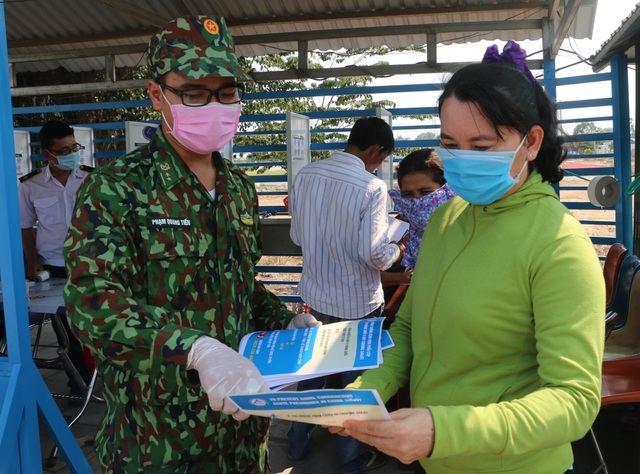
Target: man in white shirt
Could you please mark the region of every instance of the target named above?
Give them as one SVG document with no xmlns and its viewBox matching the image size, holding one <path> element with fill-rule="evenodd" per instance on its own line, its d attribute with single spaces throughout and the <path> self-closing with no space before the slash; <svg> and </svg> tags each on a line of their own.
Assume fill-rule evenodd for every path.
<svg viewBox="0 0 640 474">
<path fill-rule="evenodd" d="M 35 170 L 20 178 L 19 193 L 20 214 L 23 246 L 25 254 L 25 271 L 27 279 L 33 279 L 39 270 L 47 269 L 53 277 L 66 277 L 62 249 L 70 223 L 78 189 L 92 168 L 80 164 L 80 150 L 82 146 L 75 141 L 73 128 L 62 122 L 49 122 L 42 127 L 40 134 L 42 153 L 47 162 L 47 166 Z M 33 231 L 37 222 L 37 232 Z"/>
<path fill-rule="evenodd" d="M 78 189 L 88 174 L 94 168 L 80 164 L 82 145 L 76 142 L 73 128 L 63 122 L 52 121 L 45 124 L 40 131 L 40 142 L 43 156 L 47 162 L 47 166 L 35 170 L 20 178 L 19 195 L 22 240 L 25 257 L 25 274 L 28 279 L 33 280 L 39 271 L 47 270 L 52 278 L 67 278 L 62 252 L 63 244 L 67 234 L 75 204 Z M 80 343 L 69 329 L 67 319 L 60 318 L 69 339 L 69 356 L 81 377 L 88 383 L 90 377 Z M 82 395 L 82 390 L 70 375 L 69 385 L 72 395 Z"/>
<path fill-rule="evenodd" d="M 372 173 L 394 149 L 393 133 L 387 122 L 375 117 L 364 117 L 355 122 L 344 151 L 334 153 L 327 159 L 307 165 L 298 174 L 290 192 L 289 203 L 292 209 L 291 237 L 294 243 L 301 246 L 303 255 L 303 271 L 298 288 L 300 296 L 309 305 L 314 316 L 325 324 L 342 320 L 381 316 L 384 298 L 379 272 L 389 268 L 401 255 L 403 245 L 388 241 L 387 186 Z M 342 474 L 364 472 L 383 465 L 385 461 L 384 456 L 352 438 L 337 437 L 337 465 Z M 287 456 L 293 460 L 303 459 L 309 453 L 312 443 L 313 424 L 293 423 L 288 435 L 291 442 Z M 298 391 L 322 388 L 325 383 L 324 377 L 298 383 Z M 342 373 L 341 382 L 343 386 L 355 380 L 360 371 Z"/>
</svg>

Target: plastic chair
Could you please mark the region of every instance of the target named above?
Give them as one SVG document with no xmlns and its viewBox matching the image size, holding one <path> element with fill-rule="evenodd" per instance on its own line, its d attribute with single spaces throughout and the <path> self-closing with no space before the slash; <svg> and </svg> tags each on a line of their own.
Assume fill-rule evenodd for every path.
<svg viewBox="0 0 640 474">
<path fill-rule="evenodd" d="M 636 278 L 640 265 L 640 260 L 634 255 L 627 255 L 623 257 L 613 295 L 608 290 L 613 287 L 607 287 L 607 314 L 605 320 L 605 351 L 602 372 L 601 406 L 624 403 L 635 403 L 640 402 L 640 357 L 630 357 L 628 356 L 640 354 L 640 277 Z M 593 426 L 590 430 L 590 435 L 594 443 L 600 463 L 594 474 L 601 472 L 608 474 L 608 469 L 595 433 Z M 621 257 L 615 250 L 611 263 L 619 262 Z M 610 281 L 613 276 L 605 274 L 605 282 Z M 619 322 L 623 316 L 624 320 Z"/>
<path fill-rule="evenodd" d="M 640 269 L 640 259 L 635 255 L 627 253 L 622 260 L 616 282 L 614 275 L 613 279 L 616 283 L 611 297 L 611 302 L 607 304 L 606 308 L 607 312 L 614 311 L 620 314 L 620 318 L 613 331 L 615 331 L 621 328 L 626 324 L 629 311 L 629 297 L 632 283 L 636 274 Z M 607 280 L 605 275 L 605 285 Z M 613 280 L 610 276 L 609 281 Z"/>
<path fill-rule="evenodd" d="M 618 322 L 620 317 L 617 312 L 607 312 L 605 318 L 605 340 L 606 342 L 613 331 L 614 327 L 616 326 Z"/>
<path fill-rule="evenodd" d="M 613 302 L 608 308 L 608 314 L 613 313 L 619 314 L 619 321 L 611 327 L 606 327 L 605 331 L 609 333 L 605 343 L 604 360 L 609 360 L 633 357 L 640 355 L 640 280 L 637 276 L 640 269 L 640 259 L 632 255 L 627 255 L 623 261 Z"/>
<path fill-rule="evenodd" d="M 606 302 L 607 306 L 612 305 L 618 278 L 622 266 L 622 262 L 629 251 L 622 243 L 614 243 L 609 249 L 604 262 L 603 272 L 604 276 L 606 291 Z"/>
</svg>

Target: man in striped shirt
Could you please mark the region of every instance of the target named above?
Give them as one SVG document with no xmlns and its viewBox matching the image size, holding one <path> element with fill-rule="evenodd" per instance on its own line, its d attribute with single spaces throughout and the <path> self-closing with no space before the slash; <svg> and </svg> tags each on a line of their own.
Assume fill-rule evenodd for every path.
<svg viewBox="0 0 640 474">
<path fill-rule="evenodd" d="M 290 193 L 289 202 L 292 209 L 291 239 L 301 247 L 303 254 L 303 273 L 298 287 L 300 296 L 309 305 L 314 316 L 325 324 L 347 319 L 356 319 L 381 316 L 384 298 L 379 274 L 400 257 L 403 245 L 388 241 L 387 186 L 372 173 L 394 149 L 393 129 L 383 120 L 375 117 L 365 117 L 355 121 L 344 151 L 334 153 L 327 159 L 310 164 L 299 172 Z M 352 438 L 339 437 L 337 441 L 337 465 L 342 474 L 363 472 L 381 466 L 385 461 L 384 456 Z M 310 452 L 314 425 L 294 423 L 288 434 L 291 443 L 287 456 L 293 460 L 303 459 Z M 298 383 L 298 390 L 321 389 L 325 383 L 325 377 Z M 343 372 L 341 382 L 344 386 L 353 381 L 360 372 Z"/>
</svg>

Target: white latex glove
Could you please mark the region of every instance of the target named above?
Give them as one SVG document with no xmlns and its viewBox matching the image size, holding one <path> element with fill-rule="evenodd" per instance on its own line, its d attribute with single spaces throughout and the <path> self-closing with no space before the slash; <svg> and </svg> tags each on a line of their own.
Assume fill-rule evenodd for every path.
<svg viewBox="0 0 640 474">
<path fill-rule="evenodd" d="M 197 370 L 201 384 L 208 396 L 210 406 L 215 411 L 221 411 L 232 416 L 237 420 L 245 420 L 249 415 L 238 408 L 228 397 L 230 395 L 268 392 L 269 389 L 255 365 L 251 361 L 214 338 L 203 336 L 196 340 L 188 355 L 187 368 Z"/>
<path fill-rule="evenodd" d="M 299 313 L 291 320 L 286 329 L 301 329 L 319 326 L 322 325 L 322 322 L 317 320 L 312 314 L 308 313 Z"/>
</svg>

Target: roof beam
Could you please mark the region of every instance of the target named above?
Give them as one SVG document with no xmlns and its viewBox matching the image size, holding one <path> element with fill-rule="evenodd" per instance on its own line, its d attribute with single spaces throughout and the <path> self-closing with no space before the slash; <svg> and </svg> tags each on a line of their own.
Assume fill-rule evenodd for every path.
<svg viewBox="0 0 640 474">
<path fill-rule="evenodd" d="M 255 82 L 267 82 L 281 80 L 287 80 L 314 79 L 319 80 L 333 77 L 378 76 L 389 76 L 405 74 L 446 73 L 455 71 L 467 63 L 446 63 L 432 64 L 426 62 L 417 64 L 393 65 L 351 66 L 336 68 L 310 69 L 292 69 L 284 71 L 256 72 L 251 74 Z M 117 90 L 137 88 L 143 88 L 147 87 L 148 79 L 111 82 L 75 84 L 11 88 L 11 97 L 26 96 L 63 94 L 89 92 L 97 90 Z M 529 67 L 534 70 L 542 69 L 542 60 L 528 60 Z"/>
<path fill-rule="evenodd" d="M 278 42 L 297 41 L 305 40 L 309 41 L 325 39 L 370 37 L 389 36 L 403 36 L 415 34 L 439 33 L 491 31 L 531 29 L 540 30 L 542 26 L 542 20 L 516 20 L 512 21 L 482 22 L 407 25 L 362 28 L 327 30 L 303 31 L 257 35 L 234 36 L 235 46 L 242 45 L 265 44 Z"/>
<path fill-rule="evenodd" d="M 542 28 L 542 20 L 516 20 L 512 21 L 488 22 L 453 23 L 414 25 L 406 25 L 394 27 L 381 27 L 306 31 L 256 35 L 234 36 L 236 46 L 243 45 L 266 44 L 289 41 L 296 43 L 325 39 L 353 38 L 389 36 L 399 36 L 415 34 L 435 38 L 440 33 L 463 33 L 470 32 L 527 29 L 537 30 Z M 83 48 L 75 48 L 71 50 L 39 53 L 20 53 L 16 54 L 9 50 L 9 61 L 14 63 L 33 62 L 49 60 L 59 60 L 110 55 L 143 53 L 146 49 L 148 38 L 141 38 L 141 42 L 136 44 L 107 47 Z"/>
<path fill-rule="evenodd" d="M 192 0 L 176 0 L 176 4 L 177 3 L 183 15 L 199 15 L 203 13 L 197 8 Z"/>
<path fill-rule="evenodd" d="M 293 23 L 292 17 L 278 17 L 258 18 L 239 20 L 228 20 L 227 24 L 237 43 L 237 39 L 242 37 L 235 29 L 239 27 L 288 22 L 294 24 L 300 24 L 309 27 L 308 23 L 317 20 L 335 20 L 356 18 L 360 20 L 369 17 L 407 16 L 430 15 L 449 13 L 461 13 L 460 9 L 446 8 L 432 8 L 423 7 L 414 9 L 402 9 L 390 11 L 381 10 L 373 12 L 363 12 L 338 14 L 308 15 L 295 16 Z M 117 39 L 142 37 L 146 43 L 150 36 L 156 33 L 158 28 L 164 25 L 164 23 L 157 28 L 145 28 L 129 31 L 124 35 L 122 31 L 101 34 L 87 35 L 81 37 L 73 36 L 54 38 L 47 38 L 46 45 L 76 44 L 86 42 L 107 41 Z M 543 8 L 548 5 L 546 0 L 536 0 L 532 2 L 511 3 L 508 8 L 505 4 L 490 5 L 490 7 L 472 6 L 465 7 L 465 13 L 482 11 L 511 10 L 525 9 L 529 12 L 532 6 Z M 30 40 L 14 40 L 8 41 L 8 50 L 25 47 L 40 47 L 43 43 L 43 39 L 34 39 Z M 103 2 L 122 2 L 122 0 L 92 0 Z M 154 24 L 158 24 L 159 20 L 156 14 Z M 338 29 L 343 33 L 346 29 Z M 440 25 L 436 24 L 431 26 L 436 27 Z M 505 29 L 503 26 L 497 29 Z"/>
<path fill-rule="evenodd" d="M 145 53 L 148 43 L 144 43 L 104 47 L 82 48 L 70 50 L 36 53 L 27 53 L 10 55 L 10 61 L 14 63 L 37 62 L 44 61 L 98 57 L 110 55 L 114 56 L 128 54 Z"/>
<path fill-rule="evenodd" d="M 548 14 L 547 16 L 554 21 L 555 21 L 556 17 L 560 18 L 561 14 L 560 9 L 560 1 L 562 0 L 548 0 L 549 4 Z"/>
<path fill-rule="evenodd" d="M 558 27 L 554 33 L 553 43 L 551 46 L 550 57 L 556 57 L 561 47 L 563 41 L 570 27 L 574 20 L 582 0 L 567 0 Z"/>
<path fill-rule="evenodd" d="M 160 28 L 164 26 L 168 20 L 161 18 L 158 14 L 132 4 L 125 0 L 93 0 L 106 6 L 117 10 L 121 13 L 125 13 L 129 15 L 142 20 Z"/>
<path fill-rule="evenodd" d="M 306 23 L 317 21 L 352 19 L 359 19 L 396 16 L 410 16 L 473 13 L 481 12 L 507 10 L 525 10 L 529 12 L 533 9 L 538 8 L 544 9 L 548 7 L 548 0 L 533 0 L 529 1 L 510 1 L 503 3 L 465 5 L 462 10 L 460 6 L 438 7 L 428 6 L 412 8 L 383 9 L 371 10 L 360 9 L 356 11 L 311 14 L 271 17 L 237 19 L 226 23 L 230 28 L 236 26 L 253 26 L 262 24 L 285 23 L 299 22 Z"/>
</svg>

